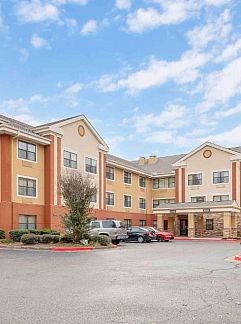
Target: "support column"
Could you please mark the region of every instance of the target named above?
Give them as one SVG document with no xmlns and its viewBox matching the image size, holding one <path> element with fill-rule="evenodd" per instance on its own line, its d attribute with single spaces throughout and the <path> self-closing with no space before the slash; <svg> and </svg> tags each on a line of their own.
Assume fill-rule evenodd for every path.
<svg viewBox="0 0 241 324">
<path fill-rule="evenodd" d="M 223 234 L 223 238 L 230 238 L 231 236 L 231 212 L 224 212 L 224 219 Z"/>
<path fill-rule="evenodd" d="M 174 222 L 174 236 L 175 236 L 179 237 L 180 235 L 180 218 L 179 220 L 178 215 L 175 215 Z"/>
<path fill-rule="evenodd" d="M 189 213 L 188 216 L 188 237 L 195 237 L 195 226 L 194 215 L 193 213 Z"/>
<path fill-rule="evenodd" d="M 0 149 L 1 169 L 1 193 L 0 216 L 0 227 L 6 231 L 13 229 L 14 224 L 13 220 L 12 199 L 12 140 L 11 136 L 5 134 L 0 136 L 0 143 L 1 151 Z"/>
<path fill-rule="evenodd" d="M 164 229 L 164 217 L 161 213 L 160 215 L 157 215 L 157 226 L 158 230 L 159 230 L 163 231 Z"/>
</svg>

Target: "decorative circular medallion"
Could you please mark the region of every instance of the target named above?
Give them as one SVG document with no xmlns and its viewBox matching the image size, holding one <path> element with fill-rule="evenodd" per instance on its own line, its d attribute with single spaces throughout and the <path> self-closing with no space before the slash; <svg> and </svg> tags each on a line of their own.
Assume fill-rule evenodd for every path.
<svg viewBox="0 0 241 324">
<path fill-rule="evenodd" d="M 85 134 L 85 130 L 83 126 L 81 124 L 78 128 L 78 132 L 81 137 L 83 137 Z"/>
<path fill-rule="evenodd" d="M 205 150 L 203 153 L 204 158 L 210 158 L 212 155 L 212 151 L 208 149 L 209 150 Z"/>
</svg>

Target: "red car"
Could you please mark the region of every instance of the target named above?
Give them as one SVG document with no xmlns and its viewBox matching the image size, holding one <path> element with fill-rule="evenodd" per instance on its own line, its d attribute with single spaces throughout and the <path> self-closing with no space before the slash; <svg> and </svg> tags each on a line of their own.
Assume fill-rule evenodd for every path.
<svg viewBox="0 0 241 324">
<path fill-rule="evenodd" d="M 169 241 L 173 239 L 174 239 L 174 235 L 172 233 L 164 231 L 159 231 L 153 227 L 144 227 L 154 234 L 157 241 L 161 241 L 161 242 L 165 241 Z"/>
</svg>

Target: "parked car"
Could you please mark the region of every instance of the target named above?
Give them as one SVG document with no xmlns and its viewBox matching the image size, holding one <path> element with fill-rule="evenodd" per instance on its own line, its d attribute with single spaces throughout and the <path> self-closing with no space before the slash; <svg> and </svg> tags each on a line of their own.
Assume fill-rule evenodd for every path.
<svg viewBox="0 0 241 324">
<path fill-rule="evenodd" d="M 154 234 L 155 238 L 158 241 L 162 241 L 160 242 L 166 241 L 166 242 L 171 240 L 174 239 L 174 235 L 171 233 L 163 231 L 159 231 L 153 227 L 145 227 L 146 229 Z"/>
<path fill-rule="evenodd" d="M 117 245 L 121 242 L 119 241 L 124 241 L 128 238 L 127 233 L 127 231 L 124 225 L 125 224 L 120 221 L 116 220 L 94 220 L 90 222 L 90 228 L 91 226 L 90 235 L 93 236 L 100 235 L 104 235 L 108 236 L 112 239 L 112 243 Z"/>
<path fill-rule="evenodd" d="M 152 241 L 150 240 L 153 240 L 155 236 L 151 232 L 144 228 L 136 226 L 133 226 L 127 230 L 127 233 L 128 237 L 126 241 L 136 241 L 140 243 L 144 243 L 144 242 L 148 243 Z"/>
</svg>

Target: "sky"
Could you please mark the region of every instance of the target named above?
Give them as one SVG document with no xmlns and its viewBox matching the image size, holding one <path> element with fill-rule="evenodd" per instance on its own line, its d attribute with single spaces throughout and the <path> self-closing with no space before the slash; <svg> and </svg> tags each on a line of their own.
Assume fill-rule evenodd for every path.
<svg viewBox="0 0 241 324">
<path fill-rule="evenodd" d="M 129 159 L 155 154 L 161 156 L 186 153 L 207 140 L 228 147 L 241 146 L 241 0 L 0 0 L 0 113 L 30 124 L 35 125 L 67 117 L 84 114 L 91 122 L 110 147 L 110 153 Z"/>
</svg>

